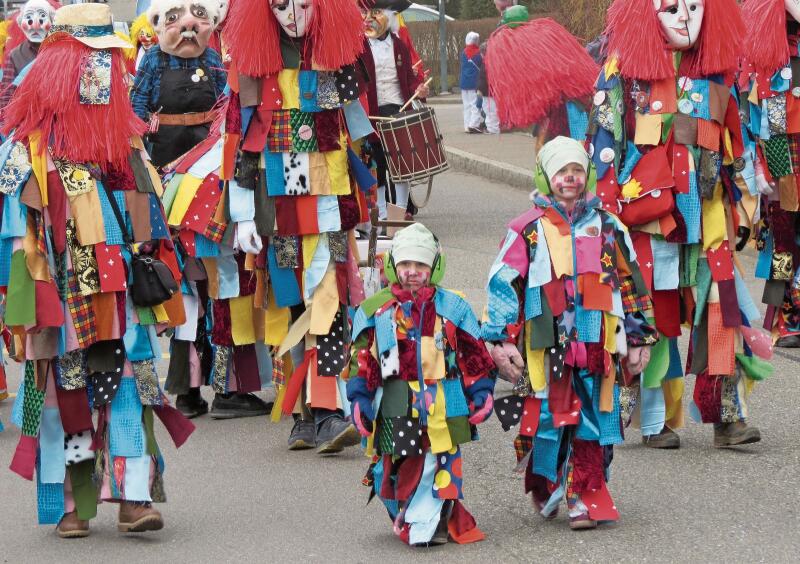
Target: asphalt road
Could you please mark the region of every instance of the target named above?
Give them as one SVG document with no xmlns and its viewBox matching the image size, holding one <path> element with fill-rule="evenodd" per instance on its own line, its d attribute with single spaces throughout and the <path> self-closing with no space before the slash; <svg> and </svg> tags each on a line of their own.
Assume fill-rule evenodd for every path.
<svg viewBox="0 0 800 564">
<path fill-rule="evenodd" d="M 534 513 L 522 492 L 522 481 L 514 474 L 513 433 L 504 433 L 494 418 L 483 426 L 482 440 L 464 448 L 464 500 L 488 538 L 474 545 L 417 549 L 406 547 L 392 535 L 389 519 L 378 502 L 365 506 L 368 490 L 359 483 L 367 463 L 356 447 L 336 457 L 322 458 L 311 451 L 291 453 L 285 447 L 291 422 L 271 423 L 264 419 L 221 421 L 199 418 L 197 432 L 178 453 L 163 432 L 159 438 L 167 463 L 166 480 L 168 503 L 160 506 L 166 520 L 165 530 L 137 537 L 117 534 L 115 506 L 102 505 L 87 540 L 58 540 L 51 527 L 36 526 L 35 487 L 7 470 L 19 431 L 8 424 L 12 401 L 0 403 L 0 417 L 7 427 L 0 438 L 0 560 L 6 562 L 131 562 L 138 558 L 172 562 L 384 562 L 401 559 L 429 562 L 595 561 L 600 562 L 797 562 L 800 548 L 798 509 L 800 446 L 798 439 L 798 351 L 775 357 L 776 375 L 757 388 L 751 399 L 751 421 L 762 430 L 763 442 L 738 450 L 713 450 L 711 429 L 692 422 L 680 432 L 683 446 L 679 451 L 661 452 L 643 449 L 638 431 L 627 431 L 628 442 L 616 450 L 610 489 L 623 518 L 616 526 L 571 533 L 565 517 L 547 523 Z M 438 178 L 431 204 L 418 217 L 439 235 L 447 255 L 446 286 L 464 290 L 476 309 L 484 307 L 483 285 L 507 221 L 527 206 L 527 193 L 451 172 Z M 16 389 L 20 371 L 10 365 L 10 389 Z M 752 283 L 751 291 L 758 296 L 759 284 Z"/>
</svg>

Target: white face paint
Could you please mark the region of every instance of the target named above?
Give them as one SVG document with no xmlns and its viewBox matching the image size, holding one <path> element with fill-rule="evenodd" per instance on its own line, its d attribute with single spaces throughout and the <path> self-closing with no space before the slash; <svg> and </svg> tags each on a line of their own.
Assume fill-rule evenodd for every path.
<svg viewBox="0 0 800 564">
<path fill-rule="evenodd" d="M 312 0 L 271 0 L 271 8 L 273 13 L 282 28 L 288 36 L 298 38 L 304 36 L 313 11 Z"/>
<path fill-rule="evenodd" d="M 800 22 L 800 0 L 785 0 L 785 8 L 789 15 L 796 21 Z"/>
<path fill-rule="evenodd" d="M 691 48 L 698 39 L 702 25 L 704 10 L 704 0 L 653 0 L 661 26 L 670 48 L 677 50 L 685 50 Z"/>
</svg>

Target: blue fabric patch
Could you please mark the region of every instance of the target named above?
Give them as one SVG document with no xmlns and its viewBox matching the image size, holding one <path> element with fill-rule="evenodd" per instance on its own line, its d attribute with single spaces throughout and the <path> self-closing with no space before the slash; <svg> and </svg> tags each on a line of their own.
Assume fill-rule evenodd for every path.
<svg viewBox="0 0 800 564">
<path fill-rule="evenodd" d="M 588 114 L 581 108 L 572 101 L 568 101 L 566 105 L 568 121 L 570 132 L 570 136 L 574 139 L 581 141 L 585 139 L 588 128 Z"/>
<path fill-rule="evenodd" d="M 613 133 L 601 127 L 600 126 L 593 140 L 594 150 L 592 158 L 594 164 L 597 171 L 597 179 L 603 179 L 613 164 L 613 160 L 611 163 L 605 163 L 600 159 L 600 155 L 603 149 L 608 148 L 614 149 L 615 145 Z"/>
<path fill-rule="evenodd" d="M 261 385 L 262 390 L 272 387 L 272 378 L 273 366 L 272 359 L 267 346 L 263 341 L 257 341 L 255 344 L 255 349 L 257 357 L 258 368 Z"/>
<path fill-rule="evenodd" d="M 248 131 L 249 125 L 255 112 L 256 108 L 255 106 L 249 106 L 247 107 L 243 107 L 240 112 L 242 125 L 241 131 L 246 132 Z M 243 139 L 246 136 L 242 136 Z"/>
<path fill-rule="evenodd" d="M 439 380 L 443 386 L 444 392 L 447 418 L 465 416 L 469 415 L 469 410 L 462 383 L 460 379 L 448 379 Z"/>
<path fill-rule="evenodd" d="M 341 218 L 337 196 L 325 195 L 320 195 L 317 200 L 317 213 L 318 229 L 319 233 L 324 233 L 341 231 Z"/>
<path fill-rule="evenodd" d="M 433 487 L 437 464 L 436 457 L 428 451 L 425 455 L 423 471 L 418 485 L 412 497 L 407 506 L 404 518 L 405 522 L 411 524 L 409 535 L 409 544 L 424 543 L 430 541 L 438 524 L 444 500 L 433 497 Z"/>
<path fill-rule="evenodd" d="M 762 119 L 762 111 L 760 105 L 753 104 L 749 104 L 750 116 L 749 130 L 753 136 L 758 137 L 760 136 Z"/>
<path fill-rule="evenodd" d="M 541 287 L 526 287 L 525 294 L 525 319 L 528 320 L 535 318 L 542 314 Z"/>
<path fill-rule="evenodd" d="M 40 462 L 39 479 L 43 484 L 64 484 L 66 468 L 66 459 L 64 449 L 64 431 L 61 421 L 58 407 L 43 407 L 39 438 L 39 458 Z"/>
<path fill-rule="evenodd" d="M 679 285 L 680 267 L 680 251 L 678 243 L 671 243 L 656 237 L 651 237 L 650 241 L 653 255 L 653 286 L 654 290 L 670 290 L 677 289 Z"/>
<path fill-rule="evenodd" d="M 123 377 L 120 381 L 119 389 L 111 404 L 111 415 L 109 423 L 109 451 L 112 456 L 139 457 L 144 454 L 145 437 L 142 424 L 142 416 L 143 408 L 139 398 L 134 377 Z"/>
<path fill-rule="evenodd" d="M 593 389 L 593 405 L 599 421 L 599 431 L 600 433 L 599 444 L 603 446 L 619 444 L 623 442 L 620 423 L 621 417 L 619 396 L 620 394 L 618 385 L 614 384 L 613 393 L 612 412 L 604 412 L 600 411 L 600 391 L 601 387 L 597 382 Z"/>
<path fill-rule="evenodd" d="M 669 365 L 666 373 L 664 377 L 665 380 L 679 378 L 683 377 L 683 367 L 679 349 L 678 346 L 678 342 L 677 338 L 669 338 Z M 662 339 L 667 337 L 660 336 Z"/>
<path fill-rule="evenodd" d="M 750 293 L 743 279 L 738 271 L 738 269 L 734 268 L 734 274 L 735 286 L 739 308 L 747 320 L 751 322 L 760 319 L 760 313 L 757 307 L 753 301 Z"/>
<path fill-rule="evenodd" d="M 268 196 L 282 196 L 286 194 L 285 178 L 284 174 L 283 153 L 264 151 L 265 169 L 267 192 Z"/>
<path fill-rule="evenodd" d="M 542 400 L 539 424 L 536 435 L 534 439 L 532 459 L 532 469 L 533 473 L 540 475 L 553 482 L 557 482 L 557 463 L 562 431 L 553 427 L 553 419 L 549 409 L 548 400 Z"/>
<path fill-rule="evenodd" d="M 235 179 L 231 179 L 228 184 L 229 192 L 229 207 L 230 221 L 235 222 L 253 220 L 255 211 L 255 191 L 241 187 Z"/>
<path fill-rule="evenodd" d="M 343 109 L 348 131 L 352 140 L 357 140 L 368 136 L 375 132 L 361 103 L 357 101 L 344 104 Z"/>
<path fill-rule="evenodd" d="M 53 525 L 58 524 L 65 512 L 64 487 L 62 483 L 42 483 L 40 479 L 41 473 L 37 467 L 36 477 L 37 493 L 37 512 L 39 525 Z"/>
<path fill-rule="evenodd" d="M 151 237 L 154 239 L 164 239 L 169 238 L 169 234 L 161 208 L 160 201 L 157 195 L 153 193 L 149 194 L 150 204 Z"/>
<path fill-rule="evenodd" d="M 301 303 L 302 301 L 298 284 L 292 268 L 287 268 L 279 267 L 277 261 L 275 248 L 273 244 L 270 244 L 268 250 L 268 266 L 270 278 L 278 307 L 287 307 Z"/>
<path fill-rule="evenodd" d="M 361 160 L 349 146 L 347 150 L 349 165 L 357 184 L 362 192 L 366 192 L 376 185 L 377 181 L 368 166 L 364 164 Z"/>
<path fill-rule="evenodd" d="M 124 496 L 127 501 L 147 502 L 151 501 L 149 484 L 151 457 L 146 455 L 135 457 L 127 457 L 125 463 L 124 488 Z"/>
<path fill-rule="evenodd" d="M 791 83 L 792 82 L 788 79 L 783 78 L 781 74 L 784 69 L 791 71 L 791 66 L 788 65 L 777 70 L 771 79 L 770 85 L 770 89 L 775 92 L 784 92 L 788 91 Z"/>
<path fill-rule="evenodd" d="M 696 174 L 690 174 L 689 183 L 689 194 L 675 193 L 676 205 L 678 209 L 685 221 L 687 230 L 687 243 L 692 244 L 698 243 L 700 239 L 700 231 L 702 212 L 702 208 L 698 191 Z"/>
<path fill-rule="evenodd" d="M 220 256 L 220 248 L 218 244 L 204 236 L 196 233 L 195 236 L 195 253 L 197 258 L 214 258 Z"/>
<path fill-rule="evenodd" d="M 27 206 L 21 203 L 20 198 L 22 190 L 18 190 L 14 196 L 7 195 L 4 197 L 2 209 L 2 226 L 0 229 L 0 237 L 6 238 L 15 237 L 22 237 L 26 234 Z"/>
<path fill-rule="evenodd" d="M 224 299 L 238 297 L 240 289 L 238 264 L 234 256 L 231 254 L 229 255 L 221 255 L 217 257 L 218 280 L 219 282 L 218 299 Z"/>
<path fill-rule="evenodd" d="M 374 479 L 373 490 L 375 494 L 380 498 L 393 521 L 396 517 L 399 510 L 399 503 L 397 500 L 385 499 L 380 497 L 380 493 L 382 489 L 384 477 L 384 470 L 382 462 L 380 462 L 373 467 L 373 475 Z"/>
<path fill-rule="evenodd" d="M 122 245 L 124 242 L 121 229 L 109 201 L 107 193 L 99 179 L 97 182 L 97 192 L 100 202 L 103 219 L 107 245 Z M 119 208 L 124 218 L 124 208 Z"/>
<path fill-rule="evenodd" d="M 771 236 L 766 238 L 764 249 L 759 252 L 755 270 L 755 277 L 761 279 L 768 280 L 770 277 L 774 244 L 773 237 Z"/>
<path fill-rule="evenodd" d="M 587 310 L 576 304 L 576 313 L 575 317 L 579 341 L 587 343 L 596 343 L 600 341 L 600 336 L 603 312 L 598 310 Z"/>
<path fill-rule="evenodd" d="M 666 413 L 663 392 L 661 388 L 645 388 L 642 382 L 640 389 L 641 398 L 640 415 L 641 432 L 643 436 L 647 436 L 656 435 L 661 432 L 664 426 Z"/>
<path fill-rule="evenodd" d="M 438 288 L 434 300 L 435 307 L 438 314 L 450 321 L 460 329 L 466 332 L 478 340 L 481 335 L 481 329 L 476 317 L 468 302 L 458 295 L 450 291 Z"/>
<path fill-rule="evenodd" d="M 359 308 L 356 313 L 353 319 L 352 332 L 352 338 L 354 339 L 358 337 L 364 330 L 375 326 L 375 321 L 374 317 L 368 317 L 363 309 Z"/>
<path fill-rule="evenodd" d="M 618 176 L 620 185 L 621 185 L 629 181 L 632 174 L 633 170 L 638 163 L 642 156 L 636 145 L 632 142 L 628 141 L 627 146 L 626 157 L 622 172 Z"/>
<path fill-rule="evenodd" d="M 375 322 L 375 331 L 378 353 L 381 354 L 397 346 L 396 334 L 393 322 L 393 317 L 395 313 L 395 308 L 389 308 L 378 315 L 374 316 Z"/>
<path fill-rule="evenodd" d="M 319 112 L 323 109 L 317 105 L 318 79 L 318 75 L 317 71 L 309 70 L 300 70 L 298 79 L 300 94 L 300 111 L 305 112 Z"/>
<path fill-rule="evenodd" d="M 505 339 L 507 325 L 516 322 L 519 309 L 518 297 L 511 283 L 517 277 L 517 273 L 509 267 L 503 266 L 495 275 L 490 278 L 488 286 L 488 304 L 489 320 L 483 324 L 482 333 L 484 340 L 492 341 Z"/>
<path fill-rule="evenodd" d="M 11 257 L 13 253 L 13 248 L 14 238 L 0 238 L 0 286 L 8 286 L 10 277 Z"/>
<path fill-rule="evenodd" d="M 24 392 L 25 388 L 24 383 L 24 379 L 21 379 L 18 389 L 16 398 L 12 408 L 11 418 L 10 420 L 12 424 L 21 429 L 23 425 L 23 414 Z"/>
</svg>

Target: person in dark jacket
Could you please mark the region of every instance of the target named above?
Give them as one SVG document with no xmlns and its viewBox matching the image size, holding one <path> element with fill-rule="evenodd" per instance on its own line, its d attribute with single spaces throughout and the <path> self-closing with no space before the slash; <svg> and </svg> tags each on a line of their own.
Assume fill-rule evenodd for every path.
<svg viewBox="0 0 800 564">
<path fill-rule="evenodd" d="M 416 94 L 417 98 L 425 98 L 429 92 L 428 87 L 421 82 L 413 67 L 409 50 L 393 30 L 396 29 L 396 12 L 406 8 L 408 3 L 389 0 L 373 0 L 362 3 L 364 10 L 366 40 L 362 61 L 368 77 L 366 88 L 369 116 L 387 117 L 399 112 L 401 107 Z M 386 194 L 392 187 L 388 181 L 386 160 L 377 137 L 369 140 L 377 168 L 379 217 L 384 220 L 387 216 Z M 391 203 L 404 209 L 408 207 L 410 185 L 406 182 L 393 184 Z"/>
<path fill-rule="evenodd" d="M 468 133 L 481 133 L 482 118 L 481 112 L 476 103 L 478 80 L 483 63 L 482 57 L 480 53 L 480 37 L 478 33 L 470 31 L 466 36 L 466 45 L 460 56 L 460 78 L 459 85 L 461 92 L 463 108 L 464 129 Z"/>
</svg>

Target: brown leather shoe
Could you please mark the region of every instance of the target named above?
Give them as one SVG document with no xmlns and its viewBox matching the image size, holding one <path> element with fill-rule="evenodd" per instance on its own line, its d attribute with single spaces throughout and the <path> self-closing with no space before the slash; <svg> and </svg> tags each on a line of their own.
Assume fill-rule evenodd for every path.
<svg viewBox="0 0 800 564">
<path fill-rule="evenodd" d="M 642 439 L 643 444 L 647 447 L 657 449 L 678 449 L 680 446 L 680 436 L 671 429 L 665 425 L 659 434 L 648 436 L 643 436 Z"/>
<path fill-rule="evenodd" d="M 760 432 L 758 428 L 748 426 L 744 421 L 739 421 L 732 423 L 720 423 L 714 424 L 714 447 L 721 448 L 750 444 L 761 441 Z"/>
<path fill-rule="evenodd" d="M 150 505 L 139 504 L 130 502 L 120 502 L 118 522 L 118 531 L 127 533 L 131 532 L 135 533 L 149 531 L 154 531 L 162 529 L 164 524 L 163 519 L 160 513 Z"/>
<path fill-rule="evenodd" d="M 89 525 L 89 521 L 79 520 L 76 511 L 64 514 L 56 528 L 56 532 L 60 538 L 81 538 L 86 537 L 90 534 Z"/>
</svg>

